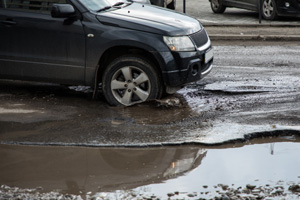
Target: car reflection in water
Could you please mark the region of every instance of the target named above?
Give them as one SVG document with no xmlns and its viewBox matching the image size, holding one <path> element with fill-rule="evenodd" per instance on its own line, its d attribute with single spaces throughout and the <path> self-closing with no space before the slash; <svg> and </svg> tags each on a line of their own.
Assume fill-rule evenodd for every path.
<svg viewBox="0 0 300 200">
<path fill-rule="evenodd" d="M 7 185 L 11 187 L 30 188 L 43 187 L 43 192 L 56 191 L 71 194 L 83 194 L 89 192 L 107 192 L 130 189 L 154 183 L 160 183 L 165 180 L 175 178 L 199 166 L 202 160 L 206 155 L 206 150 L 191 147 L 147 148 L 94 148 L 72 147 L 50 147 L 22 146 L 0 145 L 0 185 Z"/>
</svg>

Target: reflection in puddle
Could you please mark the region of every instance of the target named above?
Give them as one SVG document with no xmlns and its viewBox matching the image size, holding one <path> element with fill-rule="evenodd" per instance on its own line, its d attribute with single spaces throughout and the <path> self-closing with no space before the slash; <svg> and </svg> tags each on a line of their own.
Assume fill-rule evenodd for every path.
<svg viewBox="0 0 300 200">
<path fill-rule="evenodd" d="M 61 147 L 16 146 L 0 145 L 0 185 L 23 188 L 33 188 L 42 187 L 44 192 L 57 191 L 64 194 L 88 195 L 101 198 L 105 193 L 108 199 L 109 194 L 124 193 L 128 195 L 128 191 L 143 196 L 155 196 L 166 200 L 168 194 L 177 198 L 210 198 L 217 194 L 225 186 L 231 188 L 244 187 L 248 184 L 258 187 L 267 184 L 274 187 L 279 185 L 287 191 L 290 184 L 300 184 L 300 162 L 299 155 L 300 149 L 299 138 L 292 136 L 284 137 L 252 140 L 246 144 L 225 145 L 211 148 L 195 146 L 187 146 L 152 148 L 95 148 Z"/>
<path fill-rule="evenodd" d="M 16 186 L 23 188 L 33 188 L 42 186 L 46 192 L 59 189 L 63 193 L 77 194 L 89 192 L 110 191 L 126 189 L 130 189 L 144 185 L 155 183 L 159 183 L 170 178 L 174 178 L 191 169 L 199 165 L 206 153 L 203 149 L 194 147 L 184 148 L 148 148 L 144 149 L 102 148 L 59 147 L 19 146 L 1 145 L 0 156 L 0 185 Z"/>
<path fill-rule="evenodd" d="M 236 188 L 244 188 L 249 184 L 255 186 L 255 188 L 268 185 L 272 187 L 282 187 L 282 190 L 288 191 L 289 186 L 295 184 L 300 184 L 300 158 L 299 160 L 300 147 L 300 143 L 285 142 L 281 143 L 274 143 L 250 145 L 238 148 L 218 149 L 212 149 L 208 150 L 206 157 L 203 159 L 202 164 L 195 169 L 174 180 L 169 180 L 162 184 L 156 184 L 148 185 L 147 188 L 148 193 L 152 193 L 161 196 L 166 195 L 166 191 L 173 193 L 176 191 L 182 192 L 182 196 L 176 195 L 182 198 L 186 197 L 186 192 L 189 194 L 197 193 L 197 197 L 210 198 L 214 197 L 218 193 L 225 193 L 228 191 L 223 187 Z"/>
</svg>

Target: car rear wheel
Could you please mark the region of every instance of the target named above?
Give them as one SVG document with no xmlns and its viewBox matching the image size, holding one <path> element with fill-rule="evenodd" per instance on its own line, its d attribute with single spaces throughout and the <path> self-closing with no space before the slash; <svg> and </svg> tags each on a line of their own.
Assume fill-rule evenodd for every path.
<svg viewBox="0 0 300 200">
<path fill-rule="evenodd" d="M 224 12 L 226 8 L 223 4 L 222 0 L 211 0 L 210 2 L 212 11 L 215 13 L 224 13 Z"/>
<path fill-rule="evenodd" d="M 124 56 L 114 60 L 114 61 L 110 63 L 103 74 L 102 81 L 102 88 L 104 95 L 106 99 L 109 104 L 115 106 L 119 105 L 128 106 L 138 103 L 153 99 L 160 98 L 162 93 L 162 86 L 158 74 L 154 68 L 149 62 L 142 58 L 133 56 Z"/>
<path fill-rule="evenodd" d="M 273 0 L 263 0 L 262 7 L 262 14 L 264 19 L 269 20 L 273 20 L 277 18 L 276 7 L 275 1 Z"/>
</svg>

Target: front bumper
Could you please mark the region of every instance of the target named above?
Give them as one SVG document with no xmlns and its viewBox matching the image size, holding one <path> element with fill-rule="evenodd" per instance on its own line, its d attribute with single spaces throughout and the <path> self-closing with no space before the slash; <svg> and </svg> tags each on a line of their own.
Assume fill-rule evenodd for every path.
<svg viewBox="0 0 300 200">
<path fill-rule="evenodd" d="M 289 16 L 300 17 L 300 0 L 278 0 L 276 4 L 277 8 L 277 12 L 279 16 Z M 288 3 L 288 7 L 287 5 Z"/>
<path fill-rule="evenodd" d="M 213 58 L 214 57 L 210 57 L 210 59 L 206 61 L 205 60 L 205 55 L 207 55 L 209 51 L 213 51 L 209 40 L 205 45 L 197 49 L 197 51 L 193 52 L 173 52 L 172 54 L 174 58 L 175 62 L 180 68 L 179 70 L 165 71 L 163 71 L 163 75 L 166 86 L 175 87 L 179 87 L 186 84 L 191 82 L 195 82 L 201 79 L 207 75 L 212 70 Z"/>
</svg>

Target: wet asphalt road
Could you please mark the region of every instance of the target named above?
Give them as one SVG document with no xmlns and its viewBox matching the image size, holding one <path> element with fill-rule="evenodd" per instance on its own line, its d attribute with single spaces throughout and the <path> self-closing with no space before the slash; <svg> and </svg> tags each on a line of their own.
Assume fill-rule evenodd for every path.
<svg viewBox="0 0 300 200">
<path fill-rule="evenodd" d="M 170 98 L 180 99 L 180 104 L 172 106 L 153 101 L 127 108 L 113 108 L 108 106 L 100 95 L 98 101 L 91 101 L 91 91 L 84 87 L 69 87 L 49 84 L 22 82 L 0 80 L 0 124 L 1 184 L 10 186 L 1 186 L 0 196 L 13 199 L 65 199 L 76 199 L 73 195 L 61 196 L 67 193 L 90 197 L 96 192 L 104 192 L 96 196 L 102 199 L 122 199 L 115 190 L 122 190 L 139 187 L 135 191 L 144 191 L 143 197 L 154 196 L 150 193 L 160 189 L 165 198 L 168 192 L 183 192 L 181 197 L 191 199 L 189 192 L 201 192 L 210 195 L 215 190 L 222 192 L 222 184 L 227 182 L 230 186 L 226 193 L 233 187 L 239 189 L 238 181 L 234 178 L 239 177 L 245 185 L 249 183 L 258 185 L 273 182 L 266 190 L 274 192 L 283 185 L 287 187 L 294 182 L 299 184 L 299 162 L 297 158 L 299 138 L 292 136 L 284 136 L 279 141 L 269 138 L 253 140 L 243 143 L 218 146 L 208 151 L 202 145 L 153 148 L 92 148 L 64 147 L 77 145 L 114 147 L 129 146 L 157 146 L 189 143 L 204 144 L 220 144 L 235 140 L 247 140 L 252 137 L 261 137 L 269 135 L 300 135 L 300 68 L 300 43 L 250 41 L 212 41 L 215 48 L 214 70 L 202 81 L 189 85 Z M 231 8 L 221 15 L 215 15 L 211 11 L 207 0 L 187 2 L 187 13 L 199 19 L 204 25 L 225 24 L 258 24 L 257 13 L 239 9 Z M 263 20 L 262 24 L 273 25 L 299 25 L 299 18 L 284 18 L 273 22 Z M 290 141 L 296 142 L 291 147 L 274 143 Z M 256 151 L 244 151 L 240 147 L 244 145 Z M 269 148 L 272 155 L 268 160 L 264 157 Z M 33 144 L 44 146 L 18 145 L 1 145 L 2 144 Z M 126 199 L 139 199 L 139 195 L 134 194 Z M 178 1 L 178 11 L 183 3 Z M 60 145 L 58 148 L 44 145 Z M 300 198 L 299 192 L 294 199 Z M 263 146 L 252 145 L 262 143 Z M 151 187 L 151 183 L 159 183 Z M 286 191 L 282 193 L 286 199 Z M 170 183 L 163 186 L 163 182 Z"/>
<path fill-rule="evenodd" d="M 107 105 L 100 94 L 98 101 L 90 100 L 91 94 L 88 88 L 80 87 L 71 88 L 64 86 L 37 83 L 29 83 L 1 80 L 0 85 L 0 144 L 64 145 L 103 146 L 155 146 L 191 143 L 204 144 L 218 144 L 234 140 L 244 140 L 254 136 L 266 134 L 280 134 L 283 129 L 289 133 L 300 134 L 300 61 L 299 56 L 300 46 L 289 44 L 280 46 L 232 46 L 214 45 L 215 52 L 214 69 L 207 77 L 197 83 L 191 84 L 174 95 L 167 99 L 180 99 L 180 104 L 170 105 L 154 101 L 126 108 L 112 108 Z"/>
</svg>

